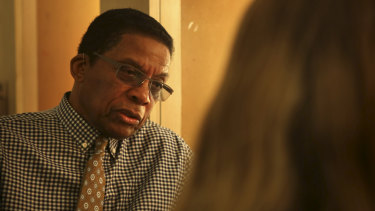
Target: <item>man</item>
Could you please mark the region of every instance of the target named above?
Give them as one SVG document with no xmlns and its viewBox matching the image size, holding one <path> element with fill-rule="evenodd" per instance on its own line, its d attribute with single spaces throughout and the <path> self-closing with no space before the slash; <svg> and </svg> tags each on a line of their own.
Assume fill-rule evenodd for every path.
<svg viewBox="0 0 375 211">
<path fill-rule="evenodd" d="M 108 11 L 97 17 L 90 25 L 79 46 L 78 53 L 71 61 L 71 74 L 74 79 L 73 91 L 66 93 L 58 107 L 47 111 L 0 117 L 0 208 L 7 210 L 129 210 L 167 210 L 171 208 L 180 191 L 191 156 L 191 151 L 184 141 L 175 133 L 148 120 L 152 108 L 156 102 L 166 100 L 173 91 L 165 82 L 168 76 L 168 68 L 173 48 L 173 40 L 163 27 L 151 17 L 133 9 L 118 9 Z M 87 191 L 82 191 L 87 184 L 85 172 L 95 171 L 86 165 L 96 152 L 96 143 L 105 143 L 101 159 L 102 165 L 94 164 L 95 168 L 99 166 L 104 170 L 104 183 L 103 187 L 104 199 L 99 191 L 96 198 L 91 190 L 98 189 L 98 183 Z M 91 207 L 91 202 L 101 202 L 99 207 Z M 97 168 L 97 178 L 103 171 Z"/>
</svg>

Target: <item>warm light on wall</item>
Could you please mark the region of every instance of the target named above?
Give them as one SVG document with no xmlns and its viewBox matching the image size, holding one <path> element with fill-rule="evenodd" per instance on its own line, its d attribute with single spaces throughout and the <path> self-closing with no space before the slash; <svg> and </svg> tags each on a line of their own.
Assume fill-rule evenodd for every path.
<svg viewBox="0 0 375 211">
<path fill-rule="evenodd" d="M 72 88 L 73 80 L 70 74 L 70 59 L 76 54 L 76 50 L 83 34 L 92 20 L 99 14 L 99 0 L 82 0 L 78 1 L 74 0 L 55 1 L 45 0 L 15 0 L 16 62 L 16 113 L 45 110 L 51 108 L 57 105 L 60 101 L 64 93 Z"/>
<path fill-rule="evenodd" d="M 71 90 L 73 84 L 73 80 L 70 74 L 70 59 L 77 54 L 78 45 L 82 37 L 88 26 L 95 17 L 100 14 L 99 0 L 67 0 L 61 1 L 37 0 L 37 6 L 38 10 L 37 14 L 38 28 L 37 35 L 38 33 L 38 80 L 39 110 L 44 110 L 56 106 L 60 101 L 65 92 Z"/>
<path fill-rule="evenodd" d="M 198 132 L 199 132 L 201 123 L 204 118 L 221 80 L 228 56 L 229 56 L 234 36 L 237 30 L 237 26 L 241 18 L 244 11 L 252 0 L 238 0 L 234 1 L 224 0 L 209 1 L 201 0 L 181 0 L 181 8 L 182 20 L 181 24 L 182 42 L 182 121 L 182 135 L 186 141 L 194 148 Z"/>
</svg>

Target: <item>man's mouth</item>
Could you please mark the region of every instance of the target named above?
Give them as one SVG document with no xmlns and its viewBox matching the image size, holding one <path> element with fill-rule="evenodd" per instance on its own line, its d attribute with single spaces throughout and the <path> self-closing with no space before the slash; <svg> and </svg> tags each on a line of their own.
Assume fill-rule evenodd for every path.
<svg viewBox="0 0 375 211">
<path fill-rule="evenodd" d="M 141 119 L 141 115 L 138 114 L 129 110 L 123 109 L 122 110 L 118 110 L 118 112 L 120 115 L 121 120 L 126 123 L 130 125 L 138 125 L 140 122 L 142 118 Z"/>
</svg>

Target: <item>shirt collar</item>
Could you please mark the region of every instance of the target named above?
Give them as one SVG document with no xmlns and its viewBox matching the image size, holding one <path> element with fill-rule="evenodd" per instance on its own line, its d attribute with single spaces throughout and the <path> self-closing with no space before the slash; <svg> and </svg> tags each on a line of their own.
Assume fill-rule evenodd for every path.
<svg viewBox="0 0 375 211">
<path fill-rule="evenodd" d="M 70 104 L 68 100 L 70 92 L 66 92 L 64 96 L 60 103 L 57 107 L 57 113 L 60 120 L 70 134 L 77 143 L 83 152 L 85 152 L 90 149 L 94 142 L 99 136 L 100 134 L 98 130 L 88 124 L 73 108 Z"/>
</svg>

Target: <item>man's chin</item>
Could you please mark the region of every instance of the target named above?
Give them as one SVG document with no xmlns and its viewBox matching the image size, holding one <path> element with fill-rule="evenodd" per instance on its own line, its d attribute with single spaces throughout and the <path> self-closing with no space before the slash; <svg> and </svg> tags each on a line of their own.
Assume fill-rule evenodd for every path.
<svg viewBox="0 0 375 211">
<path fill-rule="evenodd" d="M 113 127 L 107 127 L 102 131 L 105 136 L 113 138 L 120 140 L 127 138 L 133 135 L 137 132 L 138 128 L 130 125 L 122 125 L 120 128 L 119 126 Z"/>
<path fill-rule="evenodd" d="M 104 124 L 102 124 L 103 128 L 102 132 L 105 136 L 117 139 L 119 140 L 127 138 L 133 135 L 141 128 L 145 121 L 142 121 L 140 124 L 136 125 L 127 124 L 127 123 L 120 121 L 117 119 L 112 119 L 112 121 L 108 121 Z"/>
</svg>

